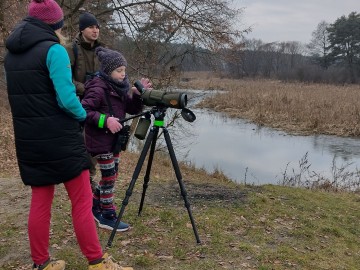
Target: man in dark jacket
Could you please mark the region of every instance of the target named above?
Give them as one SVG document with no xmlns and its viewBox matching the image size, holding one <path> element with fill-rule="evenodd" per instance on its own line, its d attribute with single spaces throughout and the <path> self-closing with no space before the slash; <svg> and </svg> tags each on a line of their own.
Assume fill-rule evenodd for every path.
<svg viewBox="0 0 360 270">
<path fill-rule="evenodd" d="M 98 22 L 94 15 L 87 12 L 85 12 L 79 15 L 79 32 L 76 36 L 72 42 L 65 46 L 69 56 L 72 68 L 73 76 L 73 81 L 76 87 L 76 92 L 80 99 L 84 96 L 84 83 L 90 78 L 99 70 L 100 66 L 99 60 L 95 54 L 95 49 L 100 46 L 104 46 L 99 40 L 100 27 Z"/>
</svg>

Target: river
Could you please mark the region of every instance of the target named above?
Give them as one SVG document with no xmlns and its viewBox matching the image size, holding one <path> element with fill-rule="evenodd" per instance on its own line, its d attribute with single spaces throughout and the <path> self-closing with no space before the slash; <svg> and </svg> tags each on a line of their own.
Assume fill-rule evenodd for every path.
<svg viewBox="0 0 360 270">
<path fill-rule="evenodd" d="M 259 185 L 266 184 L 281 184 L 284 179 L 297 176 L 333 179 L 341 174 L 357 172 L 360 167 L 360 140 L 356 138 L 346 138 L 334 136 L 317 135 L 313 136 L 293 136 L 281 131 L 259 126 L 242 119 L 235 119 L 229 118 L 222 114 L 203 109 L 192 109 L 193 105 L 198 101 L 189 102 L 189 107 L 195 114 L 197 119 L 192 123 L 184 127 L 190 133 L 180 139 L 176 138 L 178 131 L 176 126 L 168 128 L 173 141 L 181 141 L 180 145 L 175 147 L 177 159 L 190 163 L 211 173 L 215 170 L 219 170 L 235 182 Z"/>
</svg>

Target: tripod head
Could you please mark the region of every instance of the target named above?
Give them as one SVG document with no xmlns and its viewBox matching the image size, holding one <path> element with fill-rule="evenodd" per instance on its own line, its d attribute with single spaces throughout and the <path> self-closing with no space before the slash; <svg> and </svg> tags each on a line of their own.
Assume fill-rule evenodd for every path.
<svg viewBox="0 0 360 270">
<path fill-rule="evenodd" d="M 181 109 L 181 115 L 184 120 L 188 122 L 192 122 L 196 120 L 196 116 L 190 109 L 186 108 L 187 102 L 187 95 L 183 93 L 169 93 L 162 91 L 154 90 L 146 91 L 140 81 L 136 81 L 134 85 L 142 95 L 144 105 L 149 106 L 153 106 L 150 110 L 142 112 L 142 113 L 125 118 L 119 121 L 122 124 L 127 121 L 141 116 L 137 125 L 134 136 L 142 141 L 145 137 L 151 122 L 151 115 L 155 117 L 154 125 L 162 127 L 164 124 L 164 118 L 166 114 L 166 111 L 168 108 Z"/>
</svg>

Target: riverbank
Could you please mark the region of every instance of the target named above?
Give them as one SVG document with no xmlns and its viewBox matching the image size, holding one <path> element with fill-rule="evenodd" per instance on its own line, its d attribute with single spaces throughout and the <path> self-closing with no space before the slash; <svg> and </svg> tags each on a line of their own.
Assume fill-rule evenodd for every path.
<svg viewBox="0 0 360 270">
<path fill-rule="evenodd" d="M 216 90 L 225 90 L 227 93 L 220 93 L 205 99 L 197 106 L 201 108 L 207 108 L 224 113 L 231 117 L 242 118 L 250 120 L 257 124 L 285 131 L 291 134 L 307 135 L 314 134 L 322 134 L 352 137 L 360 136 L 360 85 L 350 85 L 342 86 L 319 84 L 287 83 L 271 80 L 251 80 L 247 79 L 241 80 L 234 80 L 216 77 L 216 75 L 209 73 L 187 73 L 179 84 L 179 88 L 185 88 Z"/>
</svg>

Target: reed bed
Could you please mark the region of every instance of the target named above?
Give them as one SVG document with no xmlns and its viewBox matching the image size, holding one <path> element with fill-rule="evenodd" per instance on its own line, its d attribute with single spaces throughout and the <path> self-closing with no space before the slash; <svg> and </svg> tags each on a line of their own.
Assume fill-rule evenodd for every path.
<svg viewBox="0 0 360 270">
<path fill-rule="evenodd" d="M 349 85 L 341 86 L 320 84 L 288 83 L 272 80 L 237 80 L 225 79 L 209 75 L 206 77 L 203 76 L 193 77 L 182 83 L 181 87 L 204 89 L 225 90 L 227 93 L 219 93 L 202 101 L 198 106 L 212 109 L 216 111 L 224 113 L 231 117 L 235 117 L 248 119 L 260 125 L 264 125 L 296 134 L 308 135 L 313 134 L 327 134 L 350 137 L 360 135 L 360 85 Z"/>
</svg>

